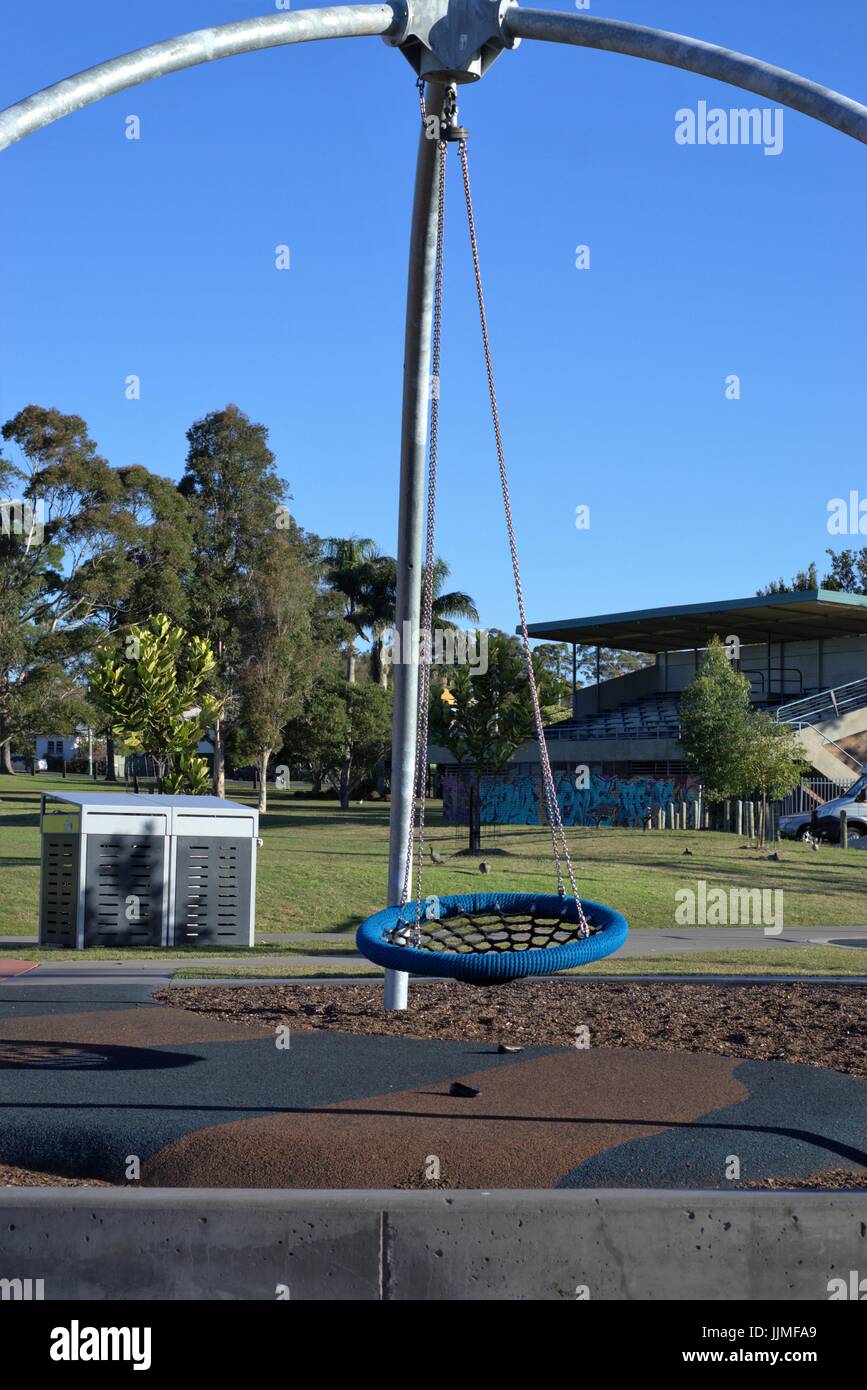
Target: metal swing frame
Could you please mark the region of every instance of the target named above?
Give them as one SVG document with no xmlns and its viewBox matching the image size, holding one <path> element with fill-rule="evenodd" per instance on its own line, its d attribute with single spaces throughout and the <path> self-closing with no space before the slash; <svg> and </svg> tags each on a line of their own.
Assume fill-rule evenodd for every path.
<svg viewBox="0 0 867 1390">
<path fill-rule="evenodd" d="M 700 40 L 622 21 L 518 7 L 507 0 L 398 0 L 385 4 L 348 5 L 281 13 L 200 30 L 137 50 L 64 79 L 0 112 L 0 151 L 53 122 L 102 99 L 146 81 L 207 62 L 268 48 L 327 39 L 377 36 L 401 50 L 428 87 L 428 105 L 434 112 L 441 110 L 447 85 L 478 81 L 501 53 L 526 39 L 614 52 L 694 72 L 745 90 L 807 115 L 867 145 L 867 106 L 808 79 L 755 58 Z M 439 144 L 422 133 L 418 148 L 410 239 L 402 412 L 396 630 L 418 632 L 421 590 L 425 448 L 430 392 L 430 364 Z M 405 876 L 408 836 L 413 813 L 418 677 L 416 664 L 395 666 L 388 902 L 397 903 Z M 388 969 L 385 984 L 385 1008 L 406 1008 L 408 975 Z"/>
</svg>

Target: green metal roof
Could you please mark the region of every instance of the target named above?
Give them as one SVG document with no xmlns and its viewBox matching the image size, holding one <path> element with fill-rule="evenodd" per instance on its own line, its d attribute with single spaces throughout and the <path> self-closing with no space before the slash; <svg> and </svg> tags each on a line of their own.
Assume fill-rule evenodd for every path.
<svg viewBox="0 0 867 1390">
<path fill-rule="evenodd" d="M 529 625 L 530 638 L 563 641 L 648 653 L 703 647 L 715 633 L 723 639 L 733 634 L 745 642 L 796 641 L 867 634 L 867 597 L 820 589 L 704 604 L 694 604 L 642 610 Z"/>
</svg>

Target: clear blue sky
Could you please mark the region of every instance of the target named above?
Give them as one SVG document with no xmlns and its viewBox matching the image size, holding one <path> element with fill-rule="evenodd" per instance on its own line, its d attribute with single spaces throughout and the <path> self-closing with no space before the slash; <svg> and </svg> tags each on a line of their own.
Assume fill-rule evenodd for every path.
<svg viewBox="0 0 867 1390">
<path fill-rule="evenodd" d="M 757 148 L 680 147 L 673 139 L 678 108 L 760 104 L 718 83 L 625 57 L 526 42 L 462 97 L 462 119 L 469 125 L 478 225 L 530 620 L 741 596 L 824 555 L 827 499 L 867 486 L 864 462 L 866 147 L 787 111 L 784 153 L 773 159 Z M 189 423 L 232 400 L 268 427 L 299 523 L 324 535 L 368 534 L 394 552 L 406 249 L 417 124 L 414 73 L 379 38 L 289 48 L 227 60 L 143 85 L 57 123 L 2 154 L 0 419 L 33 402 L 83 414 L 106 457 L 179 477 Z M 489 624 L 512 628 L 515 615 L 455 159 L 451 172 L 438 548 Z M 593 15 L 641 21 L 742 49 L 867 100 L 867 7 L 859 0 L 592 0 Z M 106 0 L 8 0 L 3 11 L 0 92 L 2 106 L 93 63 L 180 32 L 270 11 L 267 0 L 154 0 L 137 7 Z M 291 245 L 292 270 L 273 269 L 274 245 Z M 127 374 L 141 375 L 142 401 L 124 399 Z M 574 269 L 576 244 L 590 244 L 591 271 Z M 725 400 L 727 374 L 742 376 L 742 400 Z M 577 505 L 591 506 L 591 531 L 574 529 Z M 123 138 L 128 114 L 142 121 L 139 143 Z"/>
</svg>

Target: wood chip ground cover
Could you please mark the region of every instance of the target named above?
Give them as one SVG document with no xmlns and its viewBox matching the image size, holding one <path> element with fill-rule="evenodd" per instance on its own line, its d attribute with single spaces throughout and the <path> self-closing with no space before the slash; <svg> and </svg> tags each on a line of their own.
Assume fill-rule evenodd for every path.
<svg viewBox="0 0 867 1390">
<path fill-rule="evenodd" d="M 360 1034 L 531 1045 L 575 1045 L 578 1028 L 588 1028 L 590 1046 L 708 1053 L 757 1060 L 781 1060 L 867 1077 L 867 987 L 859 985 L 819 985 L 795 983 L 737 986 L 672 983 L 577 983 L 571 980 L 542 980 L 479 989 L 453 982 L 413 984 L 407 1011 L 384 1013 L 381 984 L 328 986 L 294 985 L 166 988 L 153 995 L 157 1002 L 256 1027 L 283 1025 Z"/>
</svg>

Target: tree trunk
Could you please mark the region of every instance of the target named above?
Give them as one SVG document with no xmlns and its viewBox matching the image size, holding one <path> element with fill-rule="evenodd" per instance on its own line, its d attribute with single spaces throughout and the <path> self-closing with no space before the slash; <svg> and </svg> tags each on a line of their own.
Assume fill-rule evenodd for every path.
<svg viewBox="0 0 867 1390">
<path fill-rule="evenodd" d="M 371 677 L 374 683 L 379 684 L 385 691 L 389 688 L 389 664 L 383 657 L 384 647 L 382 635 L 377 634 L 371 646 Z"/>
<path fill-rule="evenodd" d="M 272 751 L 270 748 L 263 748 L 258 757 L 258 765 L 260 778 L 258 809 L 261 814 L 267 811 L 267 774 L 268 766 Z"/>
<path fill-rule="evenodd" d="M 12 765 L 11 758 L 11 735 L 10 738 L 5 739 L 2 745 L 2 751 L 3 767 L 5 772 L 10 775 L 17 775 Z"/>
<path fill-rule="evenodd" d="M 222 720 L 217 720 L 214 727 L 214 747 L 212 779 L 214 795 L 221 798 L 225 798 L 225 753 L 222 726 Z"/>
<path fill-rule="evenodd" d="M 117 778 L 115 768 L 115 746 L 113 734 L 110 729 L 106 735 L 106 782 L 116 782 Z"/>
<path fill-rule="evenodd" d="M 311 770 L 311 787 L 312 795 L 318 797 L 322 795 L 322 772 Z"/>
<path fill-rule="evenodd" d="M 477 776 L 474 785 L 470 787 L 469 800 L 469 842 L 468 847 L 471 852 L 481 853 L 481 815 L 480 792 L 480 780 Z"/>
<path fill-rule="evenodd" d="M 340 805 L 342 810 L 348 810 L 350 805 L 351 785 L 351 754 L 347 752 L 341 764 L 340 775 Z"/>
<path fill-rule="evenodd" d="M 347 680 L 349 684 L 356 684 L 356 654 L 354 638 L 351 638 L 348 645 L 347 658 Z"/>
</svg>

